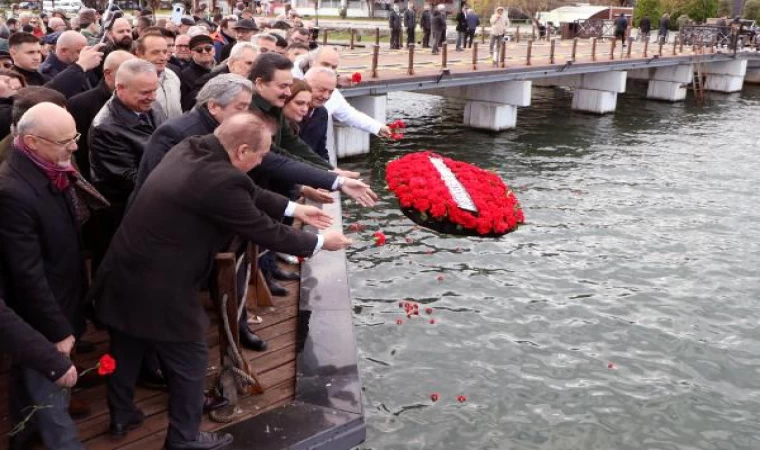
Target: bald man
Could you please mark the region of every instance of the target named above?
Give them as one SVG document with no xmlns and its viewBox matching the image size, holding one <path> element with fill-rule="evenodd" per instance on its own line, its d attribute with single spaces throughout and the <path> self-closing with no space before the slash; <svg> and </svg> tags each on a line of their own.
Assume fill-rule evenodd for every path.
<svg viewBox="0 0 760 450">
<path fill-rule="evenodd" d="M 76 31 L 70 30 L 62 33 L 57 40 L 55 53 L 49 55 L 40 68 L 41 73 L 54 78 L 45 86 L 59 91 L 68 99 L 91 88 L 88 73 L 99 67 L 103 57 L 102 49 L 105 44 L 99 44 L 90 47 L 86 46 L 87 42 L 85 37 Z"/>
<path fill-rule="evenodd" d="M 111 51 L 105 59 L 103 66 L 103 78 L 98 85 L 91 89 L 72 97 L 69 102 L 69 108 L 76 122 L 77 129 L 82 136 L 79 142 L 79 148 L 75 155 L 78 168 L 84 177 L 89 180 L 91 179 L 89 157 L 89 130 L 95 117 L 102 108 L 111 97 L 116 85 L 116 73 L 123 62 L 136 58 L 132 54 L 121 50 Z"/>
<path fill-rule="evenodd" d="M 252 112 L 241 112 L 224 121 L 212 135 L 190 137 L 173 148 L 145 181 L 116 235 L 91 290 L 98 314 L 111 331 L 111 352 L 120 365 L 108 381 L 108 404 L 113 421 L 126 423 L 138 414 L 133 400 L 140 361 L 147 346 L 155 347 L 169 380 L 169 424 L 165 444 L 165 449 L 218 449 L 233 442 L 231 434 L 200 432 L 204 395 L 204 383 L 208 366 L 208 351 L 205 335 L 209 326 L 209 320 L 198 297 L 199 290 L 206 277 L 209 262 L 236 235 L 274 250 L 308 257 L 321 250 L 340 250 L 352 243 L 341 232 L 331 230 L 319 235 L 295 229 L 278 222 L 284 216 L 293 216 L 321 229 L 330 225 L 332 218 L 316 208 L 289 202 L 286 198 L 257 187 L 246 173 L 258 165 L 272 144 L 269 130 Z"/>
<path fill-rule="evenodd" d="M 78 136 L 73 117 L 64 109 L 51 103 L 40 103 L 27 111 L 18 122 L 16 140 L 9 159 L 0 169 L 0 254 L 3 278 L 11 288 L 6 291 L 6 303 L 25 321 L 57 347 L 58 351 L 68 356 L 84 327 L 84 297 L 87 286 L 84 256 L 81 249 L 78 216 L 72 213 L 76 208 L 73 202 L 77 173 L 71 162 L 72 154 L 76 151 Z M 46 448 L 77 450 L 83 449 L 77 435 L 77 430 L 68 413 L 69 391 L 62 392 L 50 379 L 23 365 L 13 365 L 11 369 L 12 385 L 10 389 L 12 426 L 21 422 L 29 408 L 35 405 L 50 405 L 35 413 L 33 425 L 11 438 L 11 448 L 32 448 L 29 439 L 38 431 Z"/>
<path fill-rule="evenodd" d="M 66 22 L 62 19 L 58 17 L 54 17 L 49 20 L 48 24 L 48 28 L 50 28 L 51 29 L 53 33 L 65 31 L 67 28 Z"/>
</svg>

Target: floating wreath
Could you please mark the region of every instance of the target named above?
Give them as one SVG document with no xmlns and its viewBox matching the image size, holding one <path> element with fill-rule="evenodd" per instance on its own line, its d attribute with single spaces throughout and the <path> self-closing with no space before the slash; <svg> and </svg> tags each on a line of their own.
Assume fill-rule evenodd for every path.
<svg viewBox="0 0 760 450">
<path fill-rule="evenodd" d="M 387 164 L 386 179 L 389 188 L 398 198 L 402 212 L 414 222 L 439 232 L 460 235 L 499 236 L 515 230 L 524 220 L 523 212 L 517 199 L 497 174 L 479 168 L 470 164 L 444 157 L 430 151 L 424 151 L 406 155 Z"/>
</svg>

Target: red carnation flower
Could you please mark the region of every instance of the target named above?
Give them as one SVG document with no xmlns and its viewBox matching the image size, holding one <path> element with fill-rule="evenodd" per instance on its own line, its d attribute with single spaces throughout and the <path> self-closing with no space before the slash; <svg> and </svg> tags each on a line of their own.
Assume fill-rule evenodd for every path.
<svg viewBox="0 0 760 450">
<path fill-rule="evenodd" d="M 401 325 L 403 324 L 403 320 L 401 319 L 397 319 L 396 322 L 397 325 Z"/>
<path fill-rule="evenodd" d="M 352 83 L 360 83 L 362 80 L 362 76 L 360 72 L 356 72 L 352 74 L 351 79 Z"/>
<path fill-rule="evenodd" d="M 439 400 L 439 394 L 437 393 L 432 393 L 430 396 L 431 401 L 436 402 Z"/>
<path fill-rule="evenodd" d="M 377 246 L 381 246 L 385 244 L 386 242 L 386 237 L 382 231 L 376 231 L 373 235 L 374 237 L 376 247 Z"/>
<path fill-rule="evenodd" d="M 431 324 L 435 324 L 436 322 L 436 320 L 434 319 L 430 319 L 429 322 Z"/>
<path fill-rule="evenodd" d="M 466 401 L 467 399 L 465 395 L 460 395 L 457 397 L 457 401 L 461 403 L 467 402 Z"/>
<path fill-rule="evenodd" d="M 100 359 L 97 365 L 98 374 L 101 376 L 111 375 L 116 369 L 116 362 L 110 354 L 104 354 Z"/>
<path fill-rule="evenodd" d="M 429 307 L 428 306 L 425 310 L 426 313 L 430 315 L 431 314 L 433 313 L 433 309 Z"/>
</svg>

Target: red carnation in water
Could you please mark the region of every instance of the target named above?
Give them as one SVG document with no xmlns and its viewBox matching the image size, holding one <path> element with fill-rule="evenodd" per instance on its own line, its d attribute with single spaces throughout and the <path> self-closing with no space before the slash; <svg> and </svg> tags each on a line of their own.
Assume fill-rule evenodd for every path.
<svg viewBox="0 0 760 450">
<path fill-rule="evenodd" d="M 115 371 L 116 367 L 116 362 L 110 354 L 104 354 L 100 359 L 97 365 L 98 374 L 101 376 L 110 375 Z"/>
<path fill-rule="evenodd" d="M 433 313 L 433 309 L 429 307 L 428 306 L 425 310 L 426 313 L 430 315 L 431 314 Z"/>
<path fill-rule="evenodd" d="M 444 279 L 445 278 L 441 275 L 440 274 L 437 278 L 438 281 L 443 281 Z"/>
<path fill-rule="evenodd" d="M 386 237 L 382 231 L 376 231 L 373 235 L 375 241 L 375 245 L 377 246 L 381 246 L 385 244 L 386 242 Z"/>
<path fill-rule="evenodd" d="M 616 368 L 614 363 L 610 362 L 609 362 L 607 366 L 609 370 L 610 369 L 614 369 Z"/>
<path fill-rule="evenodd" d="M 437 393 L 432 393 L 430 396 L 431 401 L 436 402 L 439 400 L 439 394 Z"/>
<path fill-rule="evenodd" d="M 466 401 L 467 399 L 465 395 L 460 395 L 457 397 L 457 401 L 461 403 L 467 402 Z"/>
<path fill-rule="evenodd" d="M 351 81 L 354 83 L 360 83 L 362 80 L 362 76 L 360 72 L 354 72 L 351 77 Z"/>
<path fill-rule="evenodd" d="M 434 319 L 430 319 L 429 322 L 431 324 L 435 324 L 436 322 L 436 320 Z"/>
<path fill-rule="evenodd" d="M 403 324 L 403 320 L 401 319 L 397 319 L 396 322 L 397 325 L 401 325 Z"/>
</svg>

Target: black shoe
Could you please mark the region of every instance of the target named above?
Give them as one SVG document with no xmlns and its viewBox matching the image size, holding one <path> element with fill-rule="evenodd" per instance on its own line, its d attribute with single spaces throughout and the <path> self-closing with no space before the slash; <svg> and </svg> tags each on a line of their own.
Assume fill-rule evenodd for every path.
<svg viewBox="0 0 760 450">
<path fill-rule="evenodd" d="M 233 438 L 231 434 L 218 432 L 205 432 L 201 431 L 195 441 L 184 441 L 171 443 L 167 441 L 164 448 L 167 450 L 215 450 L 225 448 L 233 442 Z"/>
<path fill-rule="evenodd" d="M 144 414 L 141 410 L 137 410 L 130 420 L 126 423 L 119 423 L 111 422 L 109 428 L 109 432 L 112 438 L 121 438 L 125 437 L 128 432 L 137 428 L 143 424 L 145 418 Z"/>
<path fill-rule="evenodd" d="M 274 280 L 271 275 L 265 278 L 267 284 L 272 295 L 281 297 L 289 295 L 289 291 Z"/>
<path fill-rule="evenodd" d="M 158 390 L 166 390 L 168 385 L 166 379 L 163 375 L 160 370 L 151 371 L 143 370 L 140 374 L 136 383 L 138 386 L 149 389 Z"/>
<path fill-rule="evenodd" d="M 218 409 L 228 405 L 229 401 L 224 397 L 206 393 L 204 400 L 203 412 L 207 413 L 216 409 Z"/>
<path fill-rule="evenodd" d="M 254 333 L 250 331 L 247 326 L 241 326 L 239 330 L 240 338 L 240 342 L 242 346 L 248 349 L 256 351 L 264 351 L 267 349 L 267 345 L 265 341 L 259 337 Z"/>
<path fill-rule="evenodd" d="M 75 348 L 76 352 L 81 354 L 90 353 L 94 352 L 96 349 L 95 345 L 91 342 L 84 340 L 79 340 L 75 342 Z"/>
<path fill-rule="evenodd" d="M 276 266 L 271 272 L 273 278 L 277 280 L 287 281 L 296 280 L 300 280 L 300 274 L 296 272 L 291 272 L 283 270 Z"/>
</svg>

